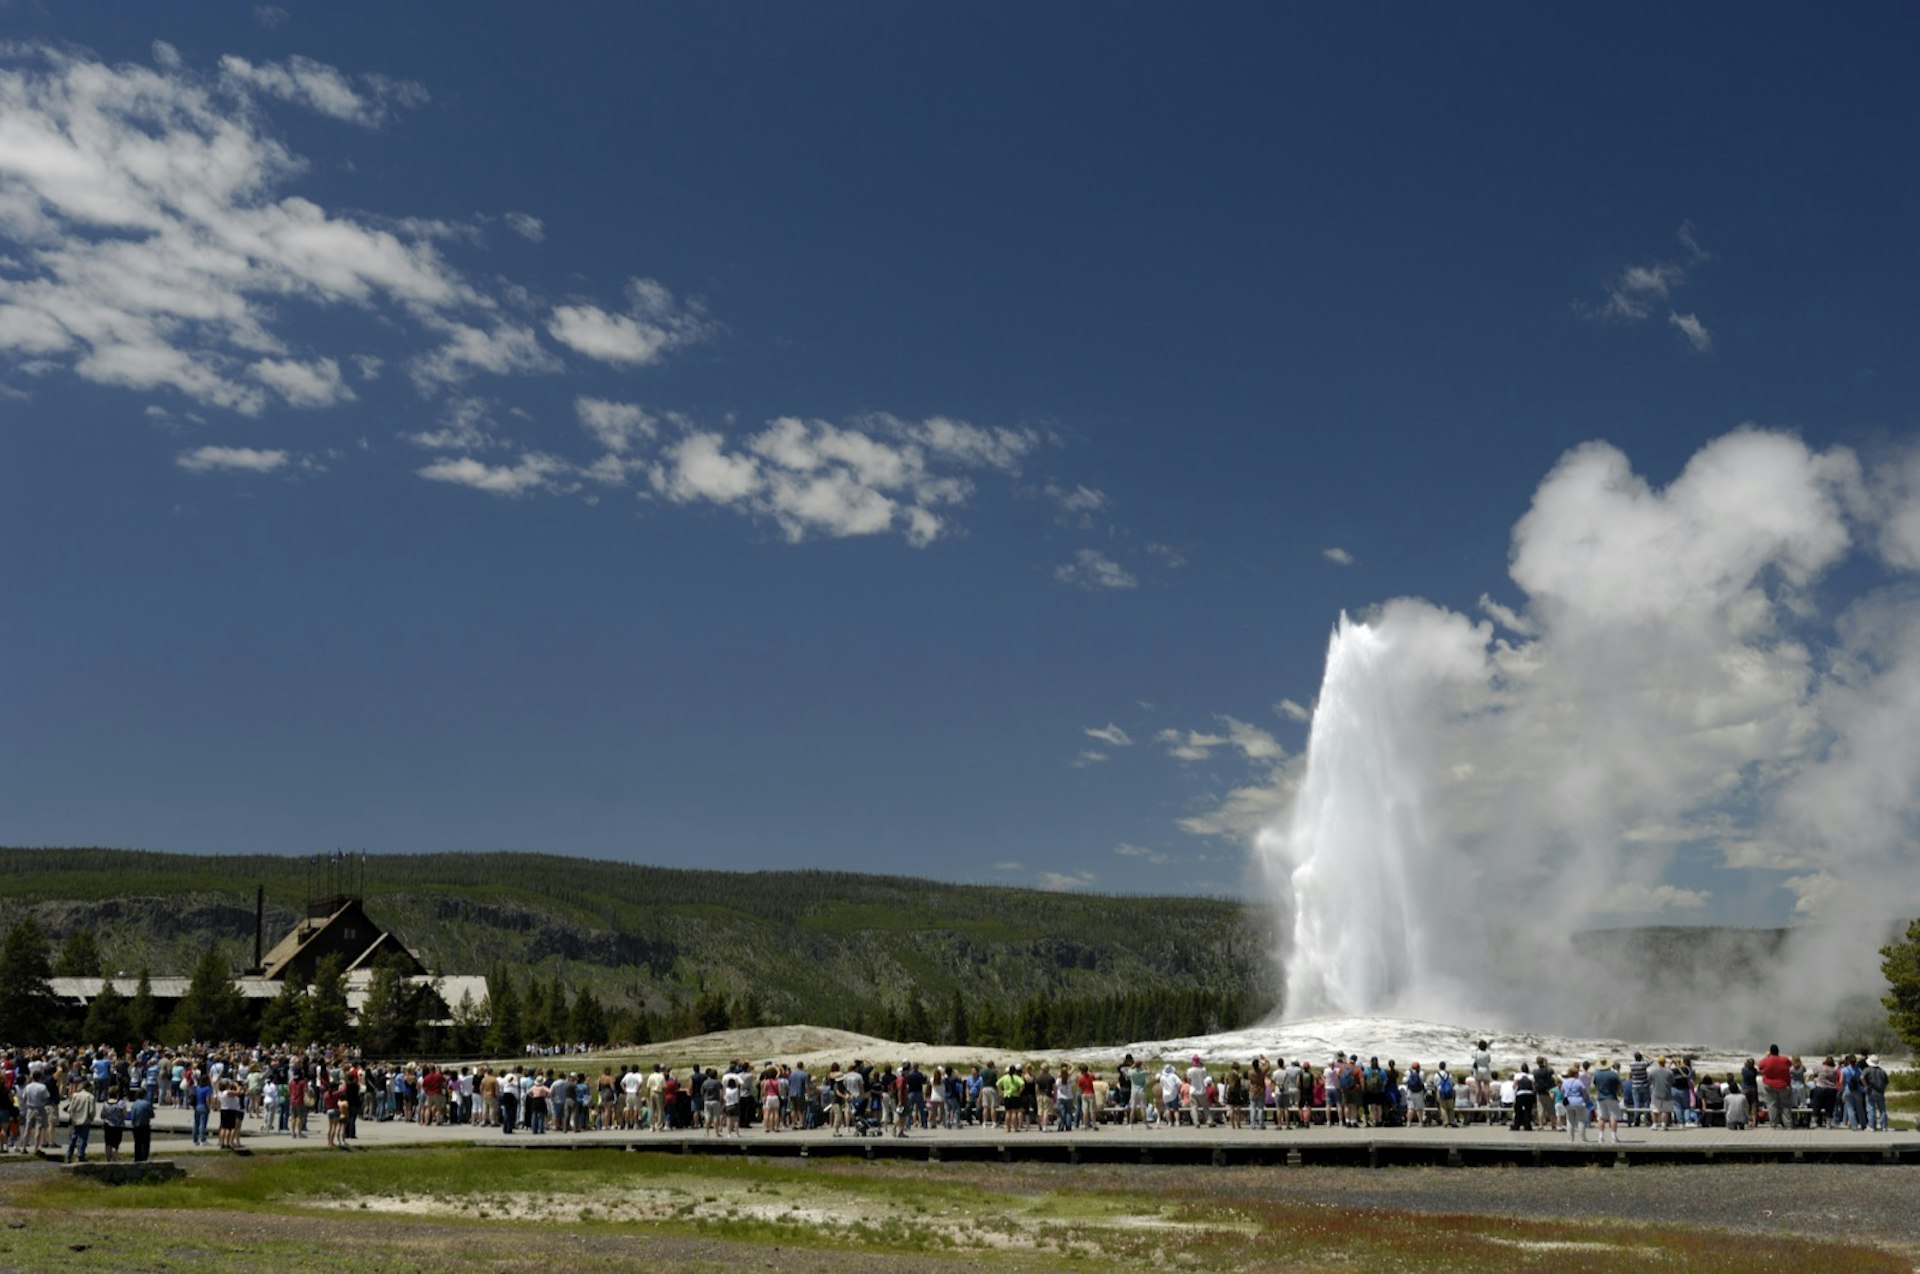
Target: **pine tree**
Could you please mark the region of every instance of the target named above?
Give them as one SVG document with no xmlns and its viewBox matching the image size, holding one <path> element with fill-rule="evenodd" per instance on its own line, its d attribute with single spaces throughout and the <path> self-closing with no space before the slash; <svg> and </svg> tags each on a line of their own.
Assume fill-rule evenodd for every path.
<svg viewBox="0 0 1920 1274">
<path fill-rule="evenodd" d="M 485 1039 L 486 1019 L 483 1007 L 474 1002 L 471 992 L 463 991 L 460 1001 L 452 1011 L 453 1026 L 450 1042 L 451 1051 L 463 1057 L 479 1052 Z"/>
<path fill-rule="evenodd" d="M 173 1032 L 176 1042 L 198 1041 L 217 1042 L 235 1039 L 244 1023 L 246 1006 L 218 945 L 210 945 L 196 967 L 187 991 L 173 1017 Z"/>
<path fill-rule="evenodd" d="M 49 939 L 37 920 L 30 913 L 14 926 L 0 946 L 0 1039 L 16 1044 L 35 1045 L 52 1042 L 58 1023 L 59 1005 L 49 981 L 52 971 Z"/>
<path fill-rule="evenodd" d="M 162 1016 L 153 993 L 148 969 L 144 964 L 140 970 L 136 991 L 129 1004 L 130 1039 L 143 1044 L 150 1042 L 156 1038 L 162 1027 Z"/>
<path fill-rule="evenodd" d="M 104 1044 L 116 1050 L 124 1046 L 133 1036 L 128 999 L 117 991 L 110 979 L 103 979 L 100 990 L 89 1006 L 82 1028 L 82 1035 L 85 1042 L 91 1045 Z"/>
<path fill-rule="evenodd" d="M 1909 923 L 1904 940 L 1881 947 L 1882 970 L 1891 990 L 1883 1000 L 1892 1029 L 1909 1048 L 1920 1050 L 1920 918 Z"/>
<path fill-rule="evenodd" d="M 328 1045 L 347 1042 L 351 1021 L 341 958 L 335 954 L 322 959 L 316 969 L 312 988 L 307 998 L 302 1033 L 307 1043 Z"/>
<path fill-rule="evenodd" d="M 365 1049 L 374 1054 L 389 1054 L 410 1048 L 414 1042 L 417 1017 L 417 990 L 406 976 L 403 965 L 395 960 L 381 960 L 375 968 L 360 1018 L 360 1039 Z"/>
<path fill-rule="evenodd" d="M 548 1003 L 546 986 L 536 977 L 529 978 L 524 1004 L 521 1010 L 521 1028 L 526 1042 L 543 1044 L 551 1041 L 552 1023 Z"/>
<path fill-rule="evenodd" d="M 547 1030 L 541 1038 L 550 1043 L 556 1044 L 568 1042 L 565 1038 L 570 1019 L 570 1004 L 567 991 L 556 971 L 549 985 L 545 999 L 547 1019 Z"/>
<path fill-rule="evenodd" d="M 289 976 L 283 984 L 280 991 L 266 1006 L 262 1014 L 259 1032 L 260 1039 L 264 1042 L 276 1044 L 289 1043 L 298 1047 L 313 1042 L 303 1037 L 308 998 L 305 983 L 296 977 Z"/>
<path fill-rule="evenodd" d="M 969 1041 L 970 1027 L 966 1005 L 957 985 L 952 991 L 947 1014 L 947 1022 L 940 1043 L 951 1046 L 965 1046 Z"/>
<path fill-rule="evenodd" d="M 96 978 L 103 975 L 101 952 L 91 929 L 81 928 L 69 935 L 54 966 L 53 976 Z"/>
<path fill-rule="evenodd" d="M 896 1038 L 909 1042 L 928 1043 L 933 1039 L 934 1031 L 931 1015 L 917 988 L 912 988 L 909 992 L 902 1014 L 902 1031 Z"/>
<path fill-rule="evenodd" d="M 576 998 L 570 1012 L 568 1036 L 570 1040 L 597 1046 L 608 1042 L 608 1024 L 605 1012 L 590 987 L 583 987 Z"/>
<path fill-rule="evenodd" d="M 488 1005 L 490 1022 L 485 1041 L 486 1052 L 495 1057 L 509 1057 L 521 1054 L 527 1041 L 519 999 L 511 975 L 503 969 L 497 977 L 489 977 L 490 995 Z"/>
</svg>

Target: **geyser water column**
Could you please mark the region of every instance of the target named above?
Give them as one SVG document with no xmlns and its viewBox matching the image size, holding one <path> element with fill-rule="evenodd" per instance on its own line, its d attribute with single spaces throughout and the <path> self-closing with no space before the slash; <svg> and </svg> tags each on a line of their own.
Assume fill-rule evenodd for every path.
<svg viewBox="0 0 1920 1274">
<path fill-rule="evenodd" d="M 1403 1012 L 1431 1014 L 1451 1006 L 1432 1002 L 1440 988 L 1457 986 L 1439 944 L 1478 931 L 1472 917 L 1448 913 L 1459 896 L 1460 857 L 1438 839 L 1434 789 L 1448 761 L 1444 739 L 1486 683 L 1488 630 L 1426 603 L 1398 600 L 1366 624 L 1341 616 L 1330 641 L 1321 691 L 1313 714 L 1304 777 L 1289 808 L 1259 837 L 1258 847 L 1283 908 L 1290 904 L 1292 923 L 1285 963 L 1287 1017 Z"/>
</svg>

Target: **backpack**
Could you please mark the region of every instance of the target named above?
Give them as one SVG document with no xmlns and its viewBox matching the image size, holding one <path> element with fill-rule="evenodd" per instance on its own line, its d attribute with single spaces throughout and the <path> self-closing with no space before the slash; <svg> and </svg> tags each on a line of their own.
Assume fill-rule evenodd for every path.
<svg viewBox="0 0 1920 1274">
<path fill-rule="evenodd" d="M 1364 1074 L 1364 1088 L 1366 1092 L 1378 1094 L 1382 1088 L 1382 1074 L 1378 1067 L 1368 1067 Z"/>
<path fill-rule="evenodd" d="M 1883 1094 L 1888 1088 L 1888 1076 L 1885 1070 L 1877 1065 L 1867 1069 L 1864 1076 L 1866 1088 L 1871 1092 Z"/>
<path fill-rule="evenodd" d="M 1441 1098 L 1452 1098 L 1455 1090 L 1453 1081 L 1449 1072 L 1442 1071 L 1437 1081 L 1437 1090 Z"/>
<path fill-rule="evenodd" d="M 1338 1074 L 1337 1083 L 1340 1090 L 1351 1091 L 1354 1086 L 1354 1071 L 1350 1068 L 1341 1068 Z"/>
<path fill-rule="evenodd" d="M 1416 1070 L 1410 1072 L 1406 1079 L 1406 1089 L 1411 1094 L 1418 1094 L 1424 1092 L 1424 1082 L 1420 1072 Z"/>
</svg>

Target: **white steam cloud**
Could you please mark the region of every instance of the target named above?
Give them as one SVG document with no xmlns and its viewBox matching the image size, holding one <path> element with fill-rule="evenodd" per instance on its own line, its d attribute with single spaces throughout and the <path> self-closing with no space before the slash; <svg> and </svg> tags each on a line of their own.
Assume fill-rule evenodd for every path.
<svg viewBox="0 0 1920 1274">
<path fill-rule="evenodd" d="M 1649 486 L 1615 447 L 1591 443 L 1564 456 L 1513 531 L 1511 576 L 1525 603 L 1498 611 L 1501 629 L 1417 599 L 1398 599 L 1335 631 L 1297 793 L 1256 842 L 1291 928 L 1283 943 L 1290 1013 L 1400 1012 L 1582 1031 L 1613 1025 L 1650 970 L 1595 968 L 1572 952 L 1571 934 L 1620 924 L 1695 923 L 1714 909 L 1795 917 L 1797 925 L 1775 966 L 1727 970 L 1727 978 L 1667 1005 L 1669 1027 L 1731 1036 L 1779 1025 L 1782 1002 L 1819 1016 L 1841 992 L 1877 993 L 1881 935 L 1920 903 L 1920 591 L 1903 529 L 1916 517 L 1911 463 L 1867 471 L 1849 449 L 1815 451 L 1788 434 L 1746 428 L 1710 442 L 1664 490 Z M 1835 613 L 1825 601 L 1838 568 L 1863 545 L 1893 571 Z M 1805 995 L 1810 968 L 1823 992 Z"/>
</svg>

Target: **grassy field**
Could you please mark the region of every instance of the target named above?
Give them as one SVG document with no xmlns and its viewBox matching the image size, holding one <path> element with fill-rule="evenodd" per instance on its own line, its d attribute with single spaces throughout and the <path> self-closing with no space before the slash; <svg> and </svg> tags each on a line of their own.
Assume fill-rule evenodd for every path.
<svg viewBox="0 0 1920 1274">
<path fill-rule="evenodd" d="M 604 1151 L 449 1150 L 268 1155 L 194 1162 L 186 1180 L 146 1186 L 109 1187 L 23 1166 L 0 1174 L 0 1268 L 320 1269 L 532 1267 L 797 1270 L 1050 1269 L 1547 1270 L 1565 1272 L 1650 1267 L 1694 1271 L 1766 1269 L 1909 1270 L 1912 1260 L 1873 1247 L 1682 1225 L 1546 1220 L 1394 1210 L 1329 1202 L 1296 1174 L 1241 1179 L 1241 1186 L 1216 1188 L 1228 1178 L 1173 1170 L 1086 1173 L 985 1165 L 776 1164 Z"/>
</svg>

